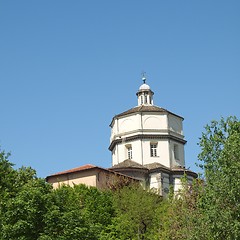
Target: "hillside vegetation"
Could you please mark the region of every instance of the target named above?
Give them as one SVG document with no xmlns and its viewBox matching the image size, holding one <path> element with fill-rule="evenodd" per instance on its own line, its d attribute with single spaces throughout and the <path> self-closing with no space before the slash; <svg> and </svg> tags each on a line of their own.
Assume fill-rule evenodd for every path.
<svg viewBox="0 0 240 240">
<path fill-rule="evenodd" d="M 171 192 L 167 200 L 137 185 L 126 186 L 113 191 L 107 190 L 101 191 L 95 188 L 77 184 L 73 187 L 63 186 L 55 190 L 43 179 L 37 177 L 35 170 L 29 167 L 23 167 L 19 169 L 14 169 L 12 164 L 9 160 L 9 155 L 3 151 L 0 152 L 0 240 L 75 240 L 88 239 L 92 240 L 129 239 L 169 240 L 194 239 L 240 239 L 240 121 L 234 117 L 211 122 L 205 129 L 199 143 L 202 151 L 199 155 L 200 165 L 204 173 L 201 179 L 197 179 L 192 186 L 189 186 L 185 178 L 182 179 L 184 187 L 176 197 Z"/>
</svg>

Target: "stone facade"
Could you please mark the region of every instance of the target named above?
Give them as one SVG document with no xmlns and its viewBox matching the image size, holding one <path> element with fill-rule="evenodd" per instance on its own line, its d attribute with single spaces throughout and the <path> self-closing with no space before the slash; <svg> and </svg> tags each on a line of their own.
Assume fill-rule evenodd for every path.
<svg viewBox="0 0 240 240">
<path fill-rule="evenodd" d="M 185 165 L 184 146 L 186 142 L 183 133 L 183 118 L 163 108 L 153 105 L 153 92 L 146 83 L 144 78 L 144 82 L 140 87 L 137 93 L 138 101 L 138 106 L 128 110 L 113 117 L 110 125 L 111 129 L 111 133 L 109 150 L 112 152 L 112 170 L 134 177 L 145 182 L 151 188 L 163 195 L 167 194 L 171 184 L 176 192 L 181 188 L 181 178 L 185 173 L 190 183 L 197 177 L 196 173 L 185 169 Z"/>
</svg>

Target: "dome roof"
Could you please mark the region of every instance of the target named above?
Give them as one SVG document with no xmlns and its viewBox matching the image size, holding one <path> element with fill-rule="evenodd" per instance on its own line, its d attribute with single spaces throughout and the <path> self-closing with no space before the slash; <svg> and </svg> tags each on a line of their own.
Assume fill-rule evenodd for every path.
<svg viewBox="0 0 240 240">
<path fill-rule="evenodd" d="M 124 116 L 131 114 L 143 112 L 146 113 L 151 112 L 160 113 L 171 114 L 182 119 L 183 121 L 183 118 L 182 117 L 167 110 L 163 108 L 157 106 L 149 105 L 141 105 L 130 109 L 126 111 L 121 113 L 114 116 L 113 119 Z"/>
<path fill-rule="evenodd" d="M 139 89 L 140 90 L 150 90 L 150 86 L 145 83 L 141 85 Z"/>
</svg>

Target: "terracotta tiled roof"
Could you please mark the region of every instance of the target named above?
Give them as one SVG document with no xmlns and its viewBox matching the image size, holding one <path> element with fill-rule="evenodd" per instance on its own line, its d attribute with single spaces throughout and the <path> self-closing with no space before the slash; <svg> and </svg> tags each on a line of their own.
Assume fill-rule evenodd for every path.
<svg viewBox="0 0 240 240">
<path fill-rule="evenodd" d="M 54 174 L 49 176 L 50 177 L 59 175 L 63 175 L 68 173 L 72 173 L 76 172 L 90 169 L 95 168 L 100 168 L 96 166 L 91 164 L 87 164 L 79 167 L 78 167 L 67 170 L 60 172 Z"/>
<path fill-rule="evenodd" d="M 171 112 L 163 108 L 157 106 L 151 105 L 140 105 L 142 106 L 138 106 L 130 109 L 126 111 L 119 114 L 115 115 L 113 119 L 119 117 L 134 113 L 141 112 L 156 112 L 169 113 L 176 116 L 181 118 L 183 119 L 182 117 Z"/>
<path fill-rule="evenodd" d="M 56 173 L 52 175 L 46 177 L 46 179 L 50 179 L 49 178 L 61 175 L 69 174 L 73 173 L 87 170 L 96 168 L 97 169 L 101 169 L 99 170 L 105 171 L 110 173 L 119 175 L 130 178 L 136 180 L 135 178 L 118 172 L 113 171 L 113 170 L 100 167 L 90 164 L 88 164 L 78 167 L 74 168 L 64 171 Z"/>
</svg>

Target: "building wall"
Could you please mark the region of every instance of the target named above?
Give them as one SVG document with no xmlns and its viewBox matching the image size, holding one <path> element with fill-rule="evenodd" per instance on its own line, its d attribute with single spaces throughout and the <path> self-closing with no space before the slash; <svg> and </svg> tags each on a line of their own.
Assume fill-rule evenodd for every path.
<svg viewBox="0 0 240 240">
<path fill-rule="evenodd" d="M 120 118 L 114 120 L 112 126 L 110 141 L 111 141 L 120 137 L 126 137 L 138 134 L 144 132 L 145 134 L 152 133 L 152 134 L 167 133 L 168 127 L 168 123 L 167 114 L 155 113 L 136 113 L 134 114 L 120 117 Z"/>
<path fill-rule="evenodd" d="M 154 172 L 149 175 L 150 179 L 150 189 L 154 190 L 155 191 L 159 194 L 163 196 L 166 196 L 169 192 L 170 183 L 169 174 L 162 172 Z"/>
<path fill-rule="evenodd" d="M 112 164 L 113 166 L 119 163 L 124 161 L 124 160 L 128 159 L 127 150 L 127 149 L 131 144 L 132 148 L 132 160 L 140 164 L 142 164 L 141 144 L 141 142 L 140 140 L 136 140 L 134 141 L 128 142 L 124 142 L 117 145 L 116 145 L 114 150 L 112 153 Z"/>
<path fill-rule="evenodd" d="M 167 115 L 161 115 L 154 113 L 147 113 L 149 114 L 143 113 L 142 118 L 143 125 L 143 129 L 156 130 L 167 130 L 168 127 L 167 122 Z"/>
<path fill-rule="evenodd" d="M 96 182 L 96 187 L 100 189 L 104 189 L 109 187 L 114 184 L 114 183 L 116 180 L 118 176 L 115 176 L 115 175 L 108 172 L 103 171 L 99 171 L 97 175 Z"/>
<path fill-rule="evenodd" d="M 120 118 L 114 120 L 112 127 L 111 135 L 110 140 L 111 141 L 118 138 L 119 137 L 125 137 L 130 136 L 134 133 L 132 132 L 140 131 L 141 127 L 141 120 L 139 114 L 133 114 L 135 115 L 131 115 Z"/>
<path fill-rule="evenodd" d="M 149 140 L 145 139 L 147 140 L 137 140 L 129 142 L 124 142 L 119 144 L 115 146 L 115 148 L 112 152 L 112 162 L 113 166 L 127 159 L 128 159 L 127 150 L 127 149 L 131 144 L 132 150 L 132 160 L 142 165 L 156 162 L 162 164 L 167 167 L 171 167 L 171 154 L 173 155 L 173 149 L 172 152 L 169 151 L 170 147 L 172 147 L 173 147 L 173 143 L 171 146 L 168 140 L 160 139 Z M 155 157 L 151 157 L 150 144 L 152 143 L 157 143 L 157 156 Z M 180 157 L 181 155 L 181 161 L 185 160 L 181 151 Z M 178 150 L 182 149 L 183 151 L 183 146 L 180 146 Z"/>
<path fill-rule="evenodd" d="M 170 141 L 169 145 L 170 153 L 170 163 L 171 167 L 173 167 L 180 166 L 185 167 L 185 158 L 184 149 L 184 145 L 179 143 L 175 141 Z M 177 156 L 175 156 L 174 149 L 177 146 L 178 151 Z"/>
<path fill-rule="evenodd" d="M 167 167 L 170 167 L 170 163 L 169 148 L 169 144 L 168 140 L 158 139 L 154 139 L 152 140 L 144 140 L 142 141 L 143 151 L 143 157 L 144 161 L 143 164 L 148 164 L 156 162 L 162 164 Z M 150 147 L 151 143 L 157 143 L 157 156 L 151 157 L 151 149 Z"/>
<path fill-rule="evenodd" d="M 120 184 L 127 184 L 130 182 L 135 182 L 137 181 L 133 179 L 123 175 L 115 173 L 114 172 L 99 168 L 93 168 L 95 169 L 90 169 L 86 171 L 73 172 L 71 173 L 54 176 L 50 176 L 47 178 L 47 182 L 52 184 L 54 189 L 58 188 L 62 185 L 66 185 L 73 186 L 79 184 L 84 184 L 88 186 L 96 187 L 100 189 L 112 188 Z"/>
<path fill-rule="evenodd" d="M 67 185 L 72 186 L 75 184 L 85 184 L 88 186 L 92 186 L 96 187 L 97 170 L 90 170 L 88 171 L 84 171 L 73 173 L 66 174 L 62 175 L 53 176 L 49 177 L 48 182 L 53 184 L 53 188 L 56 188 L 63 184 Z"/>
<path fill-rule="evenodd" d="M 124 141 L 126 137 L 142 134 L 159 135 L 163 135 L 176 137 L 180 139 L 184 139 L 183 133 L 182 118 L 176 116 L 168 113 L 151 112 L 139 113 L 139 112 L 127 116 L 123 116 L 113 121 L 112 126 L 111 140 L 121 139 L 123 141 L 116 145 L 112 152 L 112 164 L 113 166 L 128 159 L 127 152 L 127 147 L 131 145 L 132 147 L 132 160 L 140 164 L 147 164 L 151 163 L 156 162 L 160 163 L 167 167 L 180 166 L 185 166 L 184 153 L 184 144 L 176 141 L 165 139 L 154 139 L 134 140 L 130 142 Z M 157 151 L 158 155 L 155 157 L 150 157 L 150 143 L 157 143 Z M 174 154 L 176 147 L 178 154 Z"/>
<path fill-rule="evenodd" d="M 173 115 L 170 114 L 168 117 L 168 121 L 169 129 L 170 130 L 181 135 L 183 135 L 183 128 L 182 119 Z"/>
<path fill-rule="evenodd" d="M 140 112 L 129 115 L 120 117 L 118 119 L 114 119 L 112 126 L 111 133 L 110 141 L 111 141 L 119 137 L 125 136 L 125 137 L 134 135 L 138 132 L 142 132 L 156 134 L 162 133 L 162 134 L 166 133 L 167 134 L 169 130 L 174 134 L 175 133 L 177 137 L 183 138 L 183 133 L 182 118 L 175 116 L 171 114 L 163 113 L 138 113 Z"/>
<path fill-rule="evenodd" d="M 185 176 L 182 174 L 183 175 L 177 174 L 172 176 L 173 180 L 173 182 L 174 192 L 177 193 L 183 189 L 182 179 L 181 181 L 181 179 Z M 193 182 L 195 178 L 191 176 L 187 175 L 187 181 L 189 185 L 190 186 Z"/>
<path fill-rule="evenodd" d="M 145 170 L 143 169 L 135 169 L 125 168 L 124 170 L 124 168 L 120 170 L 118 169 L 114 170 L 121 173 L 122 174 L 126 175 L 127 176 L 133 177 L 135 179 L 139 180 L 143 182 L 146 182 L 148 179 L 148 174 L 146 168 Z"/>
</svg>

